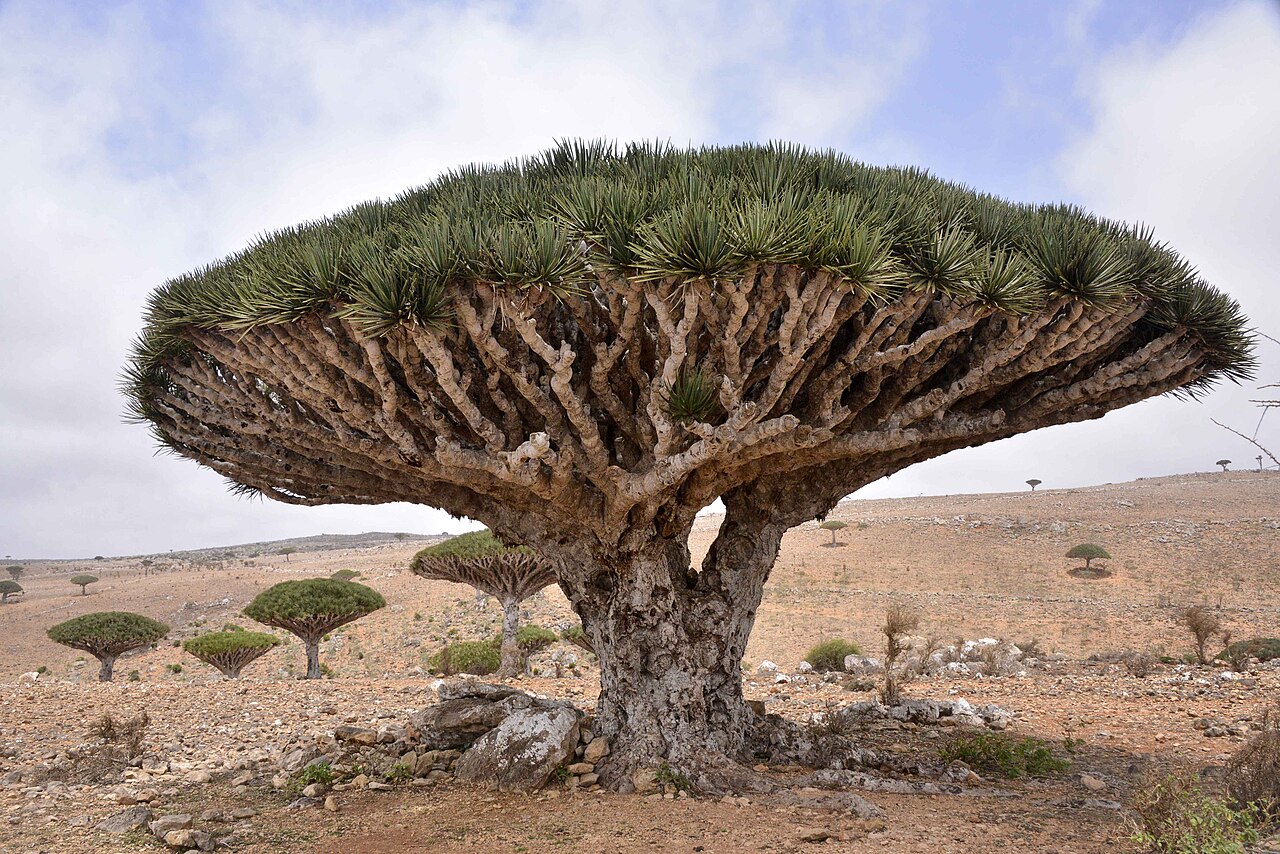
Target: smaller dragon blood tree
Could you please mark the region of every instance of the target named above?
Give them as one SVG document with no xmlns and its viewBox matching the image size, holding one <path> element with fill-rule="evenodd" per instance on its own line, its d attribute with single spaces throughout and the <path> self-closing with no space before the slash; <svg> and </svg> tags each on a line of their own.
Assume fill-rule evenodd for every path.
<svg viewBox="0 0 1280 854">
<path fill-rule="evenodd" d="M 466 584 L 499 600 L 503 609 L 500 675 L 513 676 L 523 669 L 524 656 L 519 640 L 519 603 L 556 581 L 554 568 L 529 548 L 506 546 L 487 529 L 458 536 L 439 544 L 422 549 L 411 561 L 410 568 L 413 573 L 429 580 L 439 580 Z"/>
<path fill-rule="evenodd" d="M 283 629 L 299 637 L 304 642 L 307 658 L 306 679 L 321 678 L 318 644 L 326 633 L 384 607 L 386 603 L 382 596 L 369 587 L 350 581 L 336 581 L 328 578 L 286 581 L 272 586 L 257 596 L 243 611 L 246 616 L 262 624 Z"/>
<path fill-rule="evenodd" d="M 48 629 L 47 636 L 57 643 L 89 653 L 100 661 L 99 682 L 112 682 L 113 667 L 117 658 L 124 653 L 151 645 L 165 637 L 170 630 L 168 625 L 132 612 L 96 612 L 67 620 Z"/>
<path fill-rule="evenodd" d="M 269 633 L 247 631 L 238 627 L 233 627 L 223 631 L 206 633 L 183 643 L 184 650 L 198 659 L 216 668 L 226 677 L 232 679 L 239 678 L 243 668 L 269 652 L 281 643 L 280 639 Z"/>
<path fill-rule="evenodd" d="M 1094 569 L 1091 565 L 1092 560 L 1097 559 L 1110 559 L 1111 555 L 1100 545 L 1089 543 L 1076 545 L 1066 553 L 1066 558 L 1085 559 L 1085 570 L 1090 572 Z"/>
</svg>

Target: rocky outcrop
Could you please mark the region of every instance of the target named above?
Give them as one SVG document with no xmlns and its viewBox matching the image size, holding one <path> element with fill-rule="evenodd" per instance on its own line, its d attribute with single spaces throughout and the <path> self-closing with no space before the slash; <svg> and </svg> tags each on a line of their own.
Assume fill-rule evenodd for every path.
<svg viewBox="0 0 1280 854">
<path fill-rule="evenodd" d="M 578 714 L 572 709 L 562 705 L 549 708 L 526 708 L 511 714 L 496 727 L 479 739 L 457 762 L 455 773 L 459 780 L 492 786 L 504 791 L 538 789 L 546 783 L 555 769 L 572 761 L 579 739 Z M 587 773 L 591 770 L 589 766 L 580 772 Z"/>
</svg>

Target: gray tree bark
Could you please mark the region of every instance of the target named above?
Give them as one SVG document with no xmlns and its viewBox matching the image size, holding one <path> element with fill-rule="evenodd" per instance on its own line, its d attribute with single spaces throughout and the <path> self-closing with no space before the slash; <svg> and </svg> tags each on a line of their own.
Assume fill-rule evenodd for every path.
<svg viewBox="0 0 1280 854">
<path fill-rule="evenodd" d="M 313 638 L 303 638 L 307 660 L 307 667 L 305 679 L 320 679 L 322 675 L 320 667 L 318 646 L 320 639 L 318 636 Z"/>
<path fill-rule="evenodd" d="M 116 659 L 116 655 L 99 655 L 100 665 L 100 670 L 98 680 L 101 682 L 111 682 L 113 679 L 113 669 Z"/>
<path fill-rule="evenodd" d="M 523 669 L 523 658 L 518 642 L 519 608 L 519 600 L 509 596 L 502 601 L 503 621 L 499 675 L 508 677 L 518 675 Z"/>
</svg>

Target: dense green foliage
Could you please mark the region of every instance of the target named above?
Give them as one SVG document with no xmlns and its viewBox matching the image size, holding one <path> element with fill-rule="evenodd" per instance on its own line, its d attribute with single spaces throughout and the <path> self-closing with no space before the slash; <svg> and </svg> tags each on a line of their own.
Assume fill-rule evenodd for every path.
<svg viewBox="0 0 1280 854">
<path fill-rule="evenodd" d="M 449 557 L 470 558 L 501 554 L 511 551 L 518 551 L 526 553 L 533 553 L 530 549 L 523 547 L 510 547 L 505 545 L 488 529 L 462 534 L 420 550 L 415 556 L 414 561 L 431 557 Z"/>
<path fill-rule="evenodd" d="M 281 643 L 280 638 L 268 633 L 248 631 L 236 628 L 231 630 L 205 633 L 183 643 L 184 650 L 198 658 L 204 659 L 223 653 L 228 653 L 248 649 L 268 649 Z"/>
<path fill-rule="evenodd" d="M 1264 661 L 1280 658 L 1280 638 L 1258 637 L 1234 642 L 1215 657 L 1217 660 L 1230 661 L 1252 657 Z"/>
<path fill-rule="evenodd" d="M 330 579 L 337 581 L 351 581 L 361 576 L 361 573 L 348 569 L 341 569 L 331 574 Z"/>
<path fill-rule="evenodd" d="M 24 589 L 14 580 L 5 579 L 0 581 L 0 602 L 6 602 L 10 596 L 22 593 Z"/>
<path fill-rule="evenodd" d="M 1065 772 L 1070 764 L 1069 760 L 1058 757 L 1048 742 L 1030 737 L 1018 739 L 1004 733 L 992 732 L 962 737 L 940 749 L 939 754 L 944 763 L 960 760 L 974 768 L 989 773 L 998 773 L 1008 778 L 1046 776 Z"/>
<path fill-rule="evenodd" d="M 7 567 L 6 569 L 12 580 L 16 581 L 20 579 L 24 571 L 24 566 L 15 564 Z"/>
<path fill-rule="evenodd" d="M 382 596 L 370 588 L 354 582 L 335 581 L 331 579 L 307 579 L 281 582 L 260 593 L 243 611 L 246 616 L 266 625 L 281 625 L 285 622 L 308 619 L 319 616 L 344 617 L 358 617 L 382 608 L 386 603 Z"/>
<path fill-rule="evenodd" d="M 804 660 L 810 664 L 818 672 L 843 671 L 844 667 L 844 659 L 849 655 L 856 655 L 861 654 L 861 649 L 858 644 L 838 638 L 834 638 L 821 642 L 810 649 Z"/>
<path fill-rule="evenodd" d="M 1058 295 L 1107 306 L 1135 297 L 1152 301 L 1144 321 L 1153 335 L 1178 325 L 1191 329 L 1207 353 L 1207 373 L 1195 385 L 1251 375 L 1254 364 L 1246 321 L 1235 302 L 1204 283 L 1195 269 L 1144 228 L 1116 223 L 1064 204 L 1016 204 L 935 178 L 920 169 L 871 167 L 834 152 L 814 152 L 783 143 L 681 150 L 662 144 L 616 145 L 577 141 L 563 143 L 540 155 L 500 166 L 467 166 L 390 200 L 362 203 L 339 215 L 275 232 L 220 262 L 165 283 L 149 300 L 146 326 L 126 378 L 136 418 L 150 419 L 156 391 L 167 387 L 164 361 L 187 346 L 181 332 L 187 326 L 231 331 L 294 320 L 316 312 L 348 318 L 375 337 L 407 322 L 438 326 L 452 321 L 448 289 L 480 280 L 565 294 L 588 286 L 596 273 L 611 271 L 639 279 L 733 277 L 755 263 L 788 263 L 835 272 L 854 288 L 882 299 L 907 288 L 942 293 L 1012 313 L 1029 312 Z"/>
<path fill-rule="evenodd" d="M 56 643 L 91 651 L 95 649 L 123 651 L 151 644 L 163 638 L 169 631 L 169 626 L 141 615 L 128 612 L 96 612 L 67 620 L 48 629 L 47 636 Z"/>
<path fill-rule="evenodd" d="M 501 665 L 499 646 L 491 640 L 467 641 L 451 644 L 428 658 L 428 668 L 431 672 L 449 675 L 456 673 L 466 673 L 476 675 L 489 675 L 497 671 Z"/>
</svg>

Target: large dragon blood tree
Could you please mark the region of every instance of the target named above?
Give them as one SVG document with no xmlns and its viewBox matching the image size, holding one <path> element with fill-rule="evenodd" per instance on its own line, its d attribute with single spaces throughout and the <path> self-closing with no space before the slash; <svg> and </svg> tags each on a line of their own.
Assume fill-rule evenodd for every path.
<svg viewBox="0 0 1280 854">
<path fill-rule="evenodd" d="M 548 557 L 601 662 L 597 731 L 614 739 L 602 779 L 624 787 L 627 771 L 662 761 L 696 776 L 728 768 L 782 725 L 752 714 L 741 694 L 740 660 L 784 531 L 828 512 L 842 496 L 913 463 L 1045 426 L 1094 418 L 1148 397 L 1251 375 L 1252 343 L 1239 308 L 1145 230 L 1104 220 L 1072 206 L 1012 204 L 908 169 L 867 167 L 839 155 L 779 145 L 678 150 L 657 145 L 566 143 L 528 161 L 459 169 L 422 188 L 267 236 L 234 256 L 167 283 L 153 295 L 126 381 L 136 415 L 167 448 L 215 469 L 239 488 L 295 504 L 418 502 L 470 517 Z M 724 521 L 702 565 L 692 568 L 687 540 L 696 512 L 720 497 Z"/>
</svg>

